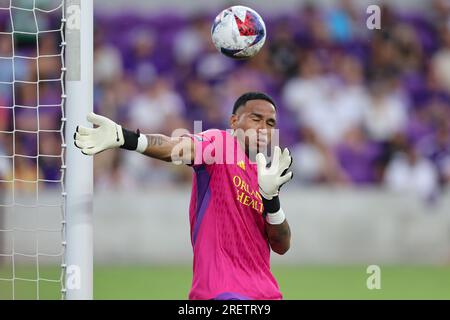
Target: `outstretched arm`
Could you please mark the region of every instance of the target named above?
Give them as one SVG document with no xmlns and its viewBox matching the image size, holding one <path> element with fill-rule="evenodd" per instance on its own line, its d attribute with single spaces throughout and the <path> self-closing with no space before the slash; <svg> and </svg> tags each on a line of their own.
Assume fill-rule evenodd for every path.
<svg viewBox="0 0 450 320">
<path fill-rule="evenodd" d="M 168 162 L 176 162 L 181 161 L 181 163 L 189 164 L 193 163 L 194 159 L 194 144 L 191 138 L 185 137 L 170 137 L 160 134 L 152 134 L 146 135 L 147 141 L 147 146 L 143 153 L 148 156 L 154 158 Z"/>
<path fill-rule="evenodd" d="M 137 151 L 150 157 L 169 162 L 186 163 L 188 164 L 193 163 L 194 155 L 194 143 L 189 137 L 170 137 L 159 134 L 152 134 L 146 135 L 142 134 L 138 131 L 134 132 L 123 128 L 118 124 L 108 118 L 92 113 L 87 115 L 87 120 L 97 126 L 96 128 L 90 128 L 78 126 L 74 135 L 74 145 L 79 148 L 83 154 L 90 155 L 94 155 L 108 149 L 119 148 Z"/>
</svg>

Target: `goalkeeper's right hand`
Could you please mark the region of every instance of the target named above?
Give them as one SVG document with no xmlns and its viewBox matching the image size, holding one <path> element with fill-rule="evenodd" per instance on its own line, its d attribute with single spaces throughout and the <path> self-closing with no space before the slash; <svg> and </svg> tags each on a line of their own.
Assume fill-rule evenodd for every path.
<svg viewBox="0 0 450 320">
<path fill-rule="evenodd" d="M 77 126 L 74 136 L 74 145 L 79 148 L 83 154 L 90 155 L 94 155 L 107 149 L 118 148 L 122 148 L 130 150 L 136 150 L 140 152 L 144 152 L 147 146 L 147 140 L 146 136 L 139 133 L 139 130 L 135 133 L 128 130 L 124 129 L 113 121 L 105 117 L 90 112 L 87 116 L 87 120 L 91 123 L 98 126 L 95 128 L 89 128 L 82 126 Z"/>
</svg>

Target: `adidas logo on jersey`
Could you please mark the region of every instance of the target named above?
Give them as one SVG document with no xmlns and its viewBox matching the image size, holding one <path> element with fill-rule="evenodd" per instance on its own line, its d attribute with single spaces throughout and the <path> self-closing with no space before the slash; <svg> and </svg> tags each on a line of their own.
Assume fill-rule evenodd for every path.
<svg viewBox="0 0 450 320">
<path fill-rule="evenodd" d="M 245 162 L 241 160 L 242 161 L 237 162 L 237 165 L 242 169 L 245 171 Z"/>
</svg>

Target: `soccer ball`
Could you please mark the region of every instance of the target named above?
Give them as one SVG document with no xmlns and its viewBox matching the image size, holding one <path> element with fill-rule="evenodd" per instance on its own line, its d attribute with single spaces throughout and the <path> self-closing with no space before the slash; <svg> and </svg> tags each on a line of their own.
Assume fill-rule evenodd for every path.
<svg viewBox="0 0 450 320">
<path fill-rule="evenodd" d="M 255 55 L 262 47 L 266 38 L 266 28 L 263 20 L 259 14 L 250 8 L 243 6 L 233 6 L 222 11 L 215 19 L 211 29 L 212 40 L 216 48 L 223 54 L 234 59 L 246 59 Z"/>
</svg>

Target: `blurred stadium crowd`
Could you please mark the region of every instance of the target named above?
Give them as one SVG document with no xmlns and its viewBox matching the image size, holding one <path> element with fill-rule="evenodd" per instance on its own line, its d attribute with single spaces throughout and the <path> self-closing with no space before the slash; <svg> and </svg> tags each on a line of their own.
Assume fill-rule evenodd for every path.
<svg viewBox="0 0 450 320">
<path fill-rule="evenodd" d="M 358 10 L 345 0 L 331 10 L 307 5 L 285 14 L 273 16 L 266 12 L 260 12 L 266 23 L 268 35 L 264 49 L 255 57 L 247 61 L 234 61 L 219 54 L 210 40 L 210 29 L 215 13 L 201 14 L 191 17 L 163 12 L 146 17 L 124 13 L 119 16 L 95 15 L 95 98 L 95 111 L 116 120 L 131 129 L 139 128 L 142 132 L 171 134 L 175 128 L 187 128 L 193 132 L 193 120 L 201 120 L 203 129 L 216 128 L 226 129 L 234 100 L 244 91 L 265 91 L 277 101 L 281 142 L 293 149 L 295 183 L 310 185 L 355 186 L 378 185 L 402 192 L 411 190 L 430 200 L 450 182 L 450 8 L 447 1 L 430 1 L 427 12 L 397 12 L 386 6 L 381 7 L 381 30 L 367 30 L 365 10 Z M 154 185 L 176 185 L 190 180 L 191 172 L 185 167 L 168 165 L 128 152 L 118 150 L 101 153 L 95 160 L 96 187 L 101 188 L 132 188 Z M 36 88 L 15 86 L 16 104 L 30 105 L 59 103 L 60 89 L 57 84 L 40 84 L 36 98 Z M 39 108 L 40 130 L 45 126 L 58 128 L 61 115 L 57 108 Z M 40 59 L 38 79 L 59 77 L 57 58 L 50 60 Z M 35 81 L 37 76 L 31 61 L 16 59 L 16 76 Z M 50 158 L 40 160 L 40 175 L 56 180 L 60 164 Z M 15 110 L 16 127 L 34 128 L 36 115 L 27 110 Z M 45 143 L 40 139 L 40 154 L 59 154 L 59 135 L 49 135 Z M 40 40 L 40 54 L 46 51 L 58 52 L 59 35 L 49 33 Z M 16 152 L 36 152 L 36 138 L 16 137 Z M 0 109 L 0 130 L 11 130 L 13 113 L 6 109 Z M 16 160 L 16 169 L 36 175 L 35 163 L 29 159 Z M 0 56 L 11 56 L 11 40 L 4 36 L 0 38 Z M 0 87 L 0 105 L 12 106 L 12 91 Z M 10 154 L 11 144 L 7 138 L 0 137 L 0 152 Z M 6 61 L 0 59 L 0 82 L 8 79 Z M 7 28 L 7 19 L 0 19 L 0 29 Z M 3 164 L 3 174 L 9 169 Z M 21 48 L 27 50 L 26 42 Z"/>
</svg>

